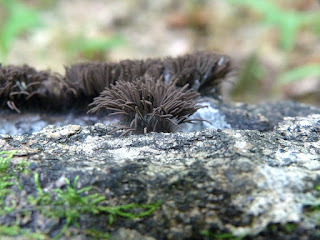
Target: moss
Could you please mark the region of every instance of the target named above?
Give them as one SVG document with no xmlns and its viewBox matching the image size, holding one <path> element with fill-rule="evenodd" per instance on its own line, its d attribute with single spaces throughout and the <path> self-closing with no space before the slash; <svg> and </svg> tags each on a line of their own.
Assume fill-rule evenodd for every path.
<svg viewBox="0 0 320 240">
<path fill-rule="evenodd" d="M 18 236 L 22 236 L 27 240 L 42 240 L 49 239 L 49 237 L 44 234 L 40 233 L 35 233 L 29 232 L 31 231 L 27 229 L 23 229 L 16 225 L 12 226 L 0 226 L 0 236 L 9 236 L 13 237 Z"/>
<path fill-rule="evenodd" d="M 81 215 L 109 215 L 109 225 L 114 222 L 116 216 L 132 219 L 145 217 L 150 215 L 160 206 L 159 202 L 151 204 L 139 204 L 131 203 L 126 205 L 114 206 L 107 206 L 105 197 L 97 193 L 90 194 L 92 187 L 77 188 L 78 176 L 74 179 L 72 185 L 70 180 L 65 177 L 66 185 L 63 189 L 54 189 L 47 192 L 42 189 L 38 173 L 34 173 L 33 181 L 36 189 L 35 194 L 27 196 L 27 206 L 20 207 L 14 201 L 8 202 L 9 197 L 18 194 L 9 189 L 15 185 L 18 186 L 18 191 L 21 191 L 23 187 L 19 185 L 19 179 L 18 174 L 24 173 L 30 176 L 30 171 L 28 171 L 28 163 L 22 162 L 10 167 L 10 160 L 16 152 L 14 151 L 1 151 L 0 156 L 0 215 L 14 217 L 18 220 L 14 223 L 1 223 L 0 232 L 0 236 L 22 236 L 27 239 L 58 239 L 69 231 L 70 226 L 78 228 L 81 233 L 92 238 L 107 239 L 110 234 L 91 229 L 84 229 L 80 226 L 79 222 Z M 63 223 L 56 226 L 50 226 L 45 233 L 36 232 L 32 229 L 27 227 L 21 227 L 17 216 L 22 213 L 25 215 L 37 213 L 56 223 Z"/>
<path fill-rule="evenodd" d="M 215 239 L 226 240 L 224 239 L 233 240 L 240 240 L 244 238 L 239 236 L 240 237 L 235 236 L 231 233 L 214 233 L 210 231 L 204 230 L 205 231 L 201 231 L 201 234 L 209 239 Z"/>
<path fill-rule="evenodd" d="M 13 209 L 14 208 L 10 205 L 6 205 L 5 203 L 5 199 L 7 195 L 11 193 L 10 186 L 14 185 L 14 181 L 13 172 L 8 171 L 10 163 L 10 159 L 12 158 L 15 153 L 15 151 L 1 151 L 0 154 L 0 215 L 7 213 L 10 213 Z"/>
</svg>

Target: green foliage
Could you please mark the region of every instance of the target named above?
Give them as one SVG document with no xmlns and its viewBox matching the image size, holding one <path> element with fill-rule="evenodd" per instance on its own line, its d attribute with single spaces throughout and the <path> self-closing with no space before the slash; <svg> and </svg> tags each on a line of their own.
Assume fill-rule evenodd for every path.
<svg viewBox="0 0 320 240">
<path fill-rule="evenodd" d="M 302 28 L 307 27 L 311 30 L 313 29 L 319 32 L 320 16 L 318 13 L 306 13 L 294 10 L 285 10 L 273 2 L 269 0 L 228 0 L 229 2 L 243 5 L 247 6 L 252 9 L 261 13 L 263 22 L 268 25 L 278 28 L 280 37 L 280 46 L 285 50 L 290 50 L 294 47 L 295 39 L 297 34 Z"/>
<path fill-rule="evenodd" d="M 30 30 L 40 25 L 40 21 L 39 17 L 38 12 L 22 3 L 21 1 L 15 0 L 0 0 L 0 7 L 5 10 L 7 14 L 6 18 L 1 20 L 3 21 L 0 24 L 0 50 L 1 56 L 0 60 L 5 61 L 12 43 L 20 34 Z"/>
<path fill-rule="evenodd" d="M 49 238 L 45 235 L 40 233 L 32 233 L 28 230 L 24 229 L 22 229 L 18 226 L 0 226 L 0 236 L 9 236 L 13 237 L 18 236 L 23 236 L 23 239 L 30 240 L 44 240 Z"/>
<path fill-rule="evenodd" d="M 103 233 L 94 229 L 88 229 L 90 230 L 85 230 L 86 235 L 87 235 L 95 239 L 103 240 L 104 239 L 109 239 L 110 235 L 109 233 Z"/>
<path fill-rule="evenodd" d="M 292 233 L 295 229 L 296 231 L 297 225 L 295 223 L 287 223 L 283 225 L 283 228 L 286 233 Z"/>
<path fill-rule="evenodd" d="M 38 193 L 38 197 L 36 198 L 30 195 L 28 198 L 29 203 L 30 203 L 35 206 L 40 205 L 46 205 L 51 203 L 52 201 L 52 197 L 49 193 L 45 193 L 41 187 L 39 180 L 39 177 L 38 173 L 34 173 L 34 180 L 36 188 Z"/>
<path fill-rule="evenodd" d="M 278 81 L 279 84 L 286 84 L 294 82 L 302 79 L 306 77 L 319 77 L 320 75 L 320 65 L 318 64 L 309 64 L 299 67 L 295 68 L 284 73 L 279 76 Z"/>
<path fill-rule="evenodd" d="M 266 71 L 262 64 L 259 61 L 259 56 L 255 53 L 250 56 L 246 59 L 243 67 L 240 72 L 238 80 L 234 88 L 232 93 L 235 98 L 239 96 L 245 97 L 245 100 L 255 100 L 254 97 L 256 97 L 257 93 L 257 89 L 259 89 L 259 87 L 261 80 L 266 75 Z"/>
<path fill-rule="evenodd" d="M 228 0 L 230 3 L 244 6 L 256 12 L 260 13 L 262 23 L 268 26 L 271 26 L 278 29 L 279 39 L 279 44 L 282 49 L 288 52 L 294 49 L 296 38 L 301 30 L 306 30 L 314 32 L 316 34 L 320 34 L 320 16 L 318 13 L 304 12 L 292 9 L 282 9 L 278 2 L 269 0 Z M 235 97 L 240 96 L 250 101 L 252 96 L 256 96 L 259 89 L 259 82 L 265 77 L 265 71 L 258 64 L 254 56 L 249 58 L 240 74 L 238 83 L 234 90 L 233 94 Z M 276 80 L 273 89 L 272 95 L 275 96 L 280 93 L 279 85 L 291 83 L 310 76 L 320 76 L 320 64 L 308 64 L 287 71 L 276 77 Z"/>
<path fill-rule="evenodd" d="M 270 234 L 275 235 L 281 233 L 279 232 L 286 234 L 290 234 L 294 232 L 297 228 L 297 224 L 295 223 L 289 222 L 287 223 L 280 224 L 278 223 L 273 223 L 269 224 L 263 232 L 268 232 Z"/>
<path fill-rule="evenodd" d="M 160 202 L 153 204 L 135 204 L 133 203 L 125 205 L 115 206 L 104 206 L 105 197 L 98 194 L 86 194 L 93 188 L 87 187 L 77 189 L 78 176 L 74 179 L 73 186 L 66 177 L 65 180 L 67 184 L 65 190 L 55 189 L 52 194 L 44 192 L 39 181 L 39 177 L 37 173 L 35 173 L 34 178 L 35 183 L 38 194 L 37 198 L 29 196 L 28 201 L 33 205 L 45 216 L 48 218 L 57 218 L 66 220 L 64 225 L 60 231 L 55 237 L 55 239 L 59 239 L 67 230 L 70 225 L 80 227 L 78 223 L 79 218 L 84 214 L 101 214 L 105 213 L 109 214 L 109 223 L 112 224 L 114 220 L 115 216 L 119 216 L 132 219 L 144 217 L 151 214 L 160 206 Z M 99 232 L 94 232 L 101 235 L 107 235 Z M 94 233 L 92 230 L 87 233 Z"/>
<path fill-rule="evenodd" d="M 7 214 L 12 213 L 16 210 L 16 204 L 13 200 L 9 205 L 4 202 L 6 197 L 11 194 L 13 194 L 9 188 L 16 183 L 17 178 L 16 173 L 26 173 L 25 168 L 30 165 L 25 162 L 20 162 L 11 169 L 9 169 L 10 164 L 10 160 L 14 155 L 18 151 L 1 151 L 0 154 L 0 215 L 3 215 Z M 2 225 L 0 227 L 0 236 L 12 236 L 10 237 L 19 236 L 23 236 L 23 239 L 31 240 L 36 239 L 42 240 L 47 239 L 46 235 L 39 233 L 33 233 L 26 229 L 22 229 L 17 225 L 10 226 Z"/>
<path fill-rule="evenodd" d="M 19 234 L 21 230 L 20 227 L 16 226 L 0 226 L 0 235 L 15 236 Z"/>
<path fill-rule="evenodd" d="M 9 166 L 9 162 L 12 157 L 13 157 L 16 152 L 17 151 L 0 151 L 0 174 L 2 174 L 6 173 L 7 170 Z"/>
<path fill-rule="evenodd" d="M 59 2 L 55 0 L 32 0 L 32 4 L 38 8 L 44 9 L 48 9 L 49 10 L 51 8 L 55 7 Z"/>
<path fill-rule="evenodd" d="M 65 52 L 69 59 L 72 59 L 80 56 L 86 59 L 91 60 L 104 60 L 105 51 L 112 49 L 116 47 L 122 46 L 126 43 L 123 37 L 118 35 L 107 38 L 88 38 L 83 35 L 79 35 L 74 37 L 68 37 L 64 45 Z"/>
<path fill-rule="evenodd" d="M 46 218 L 64 220 L 64 224 L 58 234 L 56 234 L 55 239 L 59 239 L 68 229 L 71 224 L 80 228 L 78 221 L 83 214 L 95 215 L 102 214 L 109 214 L 109 224 L 113 223 L 116 216 L 128 218 L 132 219 L 144 217 L 150 215 L 160 206 L 160 202 L 152 204 L 137 204 L 133 203 L 125 205 L 115 206 L 107 206 L 105 197 L 96 193 L 92 194 L 87 193 L 92 190 L 92 187 L 77 188 L 79 177 L 77 176 L 71 184 L 69 179 L 65 178 L 66 186 L 64 189 L 55 189 L 50 192 L 46 192 L 42 189 L 38 173 L 34 173 L 34 181 L 37 192 L 37 197 L 29 195 L 27 198 L 29 205 L 26 209 L 19 209 L 13 200 L 9 206 L 4 203 L 5 199 L 9 194 L 14 194 L 9 188 L 15 184 L 19 185 L 17 174 L 28 174 L 31 172 L 26 170 L 29 163 L 21 162 L 10 168 L 10 160 L 17 151 L 0 151 L 0 215 L 13 214 L 21 212 L 26 214 L 37 211 L 44 215 Z M 41 233 L 33 233 L 27 229 L 23 229 L 18 225 L 12 225 L 8 226 L 0 226 L 0 236 L 22 236 L 26 239 L 49 239 L 49 237 Z M 109 234 L 90 229 L 91 230 L 84 230 L 84 234 L 100 239 L 107 239 Z"/>
<path fill-rule="evenodd" d="M 4 200 L 7 194 L 11 192 L 8 188 L 14 184 L 15 183 L 11 182 L 11 179 L 7 177 L 2 177 L 1 175 L 0 180 L 0 209 L 1 207 L 0 213 L 2 213 L 4 209 L 5 211 L 6 206 L 4 206 Z"/>
<path fill-rule="evenodd" d="M 54 190 L 55 195 L 54 197 L 47 193 L 44 193 L 40 185 L 37 174 L 35 174 L 35 181 L 39 196 L 40 201 L 37 201 L 40 206 L 44 207 L 42 213 L 47 217 L 52 218 L 61 218 L 66 219 L 66 222 L 62 229 L 59 233 L 55 238 L 60 238 L 67 229 L 68 229 L 69 225 L 73 224 L 79 227 L 77 221 L 80 218 L 81 214 L 90 213 L 97 214 L 96 208 L 96 204 L 100 202 L 106 198 L 97 194 L 87 195 L 82 195 L 82 193 L 89 191 L 92 187 L 86 187 L 81 189 L 77 189 L 76 184 L 77 186 L 78 177 L 75 178 L 73 186 L 70 185 L 70 181 L 66 178 L 67 186 L 65 190 L 57 189 Z"/>
<path fill-rule="evenodd" d="M 310 205 L 312 210 L 316 212 L 320 213 L 319 211 L 320 209 L 320 198 L 318 197 L 315 202 L 311 202 L 313 203 L 307 205 Z M 320 185 L 317 185 L 315 188 L 318 192 L 320 195 Z"/>
<path fill-rule="evenodd" d="M 5 62 L 13 42 L 22 34 L 42 25 L 39 10 L 30 7 L 21 0 L 0 0 L 0 8 L 5 13 L 4 17 L 0 18 L 0 61 Z M 114 36 L 108 39 L 102 38 L 88 38 L 81 34 L 74 37 L 67 35 L 64 47 L 67 57 L 72 60 L 76 57 L 81 57 L 90 60 L 104 60 L 104 52 L 115 47 L 122 46 L 125 42 L 123 36 Z M 56 1 L 48 0 L 43 0 L 41 1 L 37 1 L 36 4 L 45 7 L 54 5 Z"/>
<path fill-rule="evenodd" d="M 235 236 L 231 233 L 213 233 L 209 231 L 205 230 L 201 231 L 201 233 L 204 237 L 205 236 L 209 238 L 209 239 L 222 240 L 239 240 L 243 239 L 243 237 L 239 237 Z"/>
<path fill-rule="evenodd" d="M 14 185 L 13 178 L 8 172 L 10 161 L 16 152 L 17 151 L 0 151 L 0 215 L 6 213 L 10 212 L 13 210 L 14 206 L 8 206 L 4 204 L 5 199 L 7 195 L 11 192 L 9 188 L 10 186 Z"/>
<path fill-rule="evenodd" d="M 132 219 L 145 217 L 150 215 L 160 206 L 161 202 L 159 200 L 158 202 L 151 204 L 137 204 L 133 203 L 125 205 L 117 206 L 114 207 L 106 206 L 99 207 L 98 210 L 101 212 L 105 212 L 110 214 L 109 217 L 109 223 L 112 224 L 115 216 L 119 216 L 128 218 Z M 135 212 L 133 211 L 139 210 L 140 208 L 140 212 Z"/>
</svg>

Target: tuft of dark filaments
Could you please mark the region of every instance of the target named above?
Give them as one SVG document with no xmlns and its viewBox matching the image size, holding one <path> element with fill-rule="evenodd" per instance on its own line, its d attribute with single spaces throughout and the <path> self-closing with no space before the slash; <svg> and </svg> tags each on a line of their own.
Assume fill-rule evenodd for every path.
<svg viewBox="0 0 320 240">
<path fill-rule="evenodd" d="M 80 63 L 65 67 L 65 76 L 47 71 L 38 71 L 28 65 L 18 66 L 9 65 L 7 66 L 0 66 L 0 108 L 5 108 L 6 106 L 19 113 L 23 110 L 58 111 L 74 110 L 81 111 L 88 108 L 88 104 L 103 91 L 120 81 L 130 82 L 133 83 L 138 79 L 143 79 L 147 78 L 161 81 L 165 85 L 173 85 L 184 88 L 187 84 L 187 89 L 192 89 L 204 96 L 210 96 L 218 99 L 220 95 L 220 85 L 234 69 L 230 57 L 206 51 L 203 51 L 192 54 L 187 54 L 177 57 L 157 58 L 142 60 L 124 60 L 117 62 L 94 62 Z"/>
<path fill-rule="evenodd" d="M 64 101 L 64 93 L 67 92 L 66 85 L 59 74 L 51 74 L 50 71 L 38 71 L 28 65 L 16 66 L 12 65 L 4 66 L 0 66 L 0 107 L 6 105 L 11 109 L 19 113 L 21 112 L 20 107 L 31 109 L 37 108 L 39 109 L 58 108 L 60 109 Z"/>
<path fill-rule="evenodd" d="M 169 57 L 165 58 L 163 63 L 164 65 L 166 80 L 170 80 L 172 77 L 181 79 L 177 82 L 177 86 L 184 86 L 185 84 L 189 84 L 189 88 L 191 88 L 199 92 L 203 96 L 207 96 L 209 95 L 216 98 L 220 96 L 220 84 L 230 73 L 234 71 L 234 67 L 231 60 L 230 56 L 218 54 L 207 51 L 200 51 L 193 54 L 186 54 L 181 56 L 175 57 Z"/>
<path fill-rule="evenodd" d="M 162 76 L 157 79 L 148 76 L 144 76 L 133 82 L 117 81 L 115 85 L 105 89 L 89 106 L 93 107 L 87 112 L 94 113 L 104 109 L 111 111 L 110 115 L 120 115 L 123 126 L 116 130 L 125 130 L 124 135 L 130 132 L 136 133 L 159 132 L 171 132 L 182 123 L 191 122 L 196 120 L 188 120 L 188 117 L 197 111 L 201 107 L 196 105 L 200 94 L 193 90 L 189 89 L 187 84 L 181 88 L 176 88 L 175 84 L 178 79 L 167 84 L 165 84 Z"/>
</svg>

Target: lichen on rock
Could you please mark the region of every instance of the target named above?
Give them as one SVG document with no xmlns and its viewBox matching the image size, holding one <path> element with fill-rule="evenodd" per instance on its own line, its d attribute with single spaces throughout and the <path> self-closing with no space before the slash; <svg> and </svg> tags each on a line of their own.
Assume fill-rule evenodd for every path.
<svg viewBox="0 0 320 240">
<path fill-rule="evenodd" d="M 13 156 L 12 162 L 28 161 L 33 172 L 38 173 L 42 188 L 49 192 L 57 186 L 62 177 L 72 180 L 79 175 L 78 188 L 90 186 L 106 198 L 109 205 L 114 206 L 133 203 L 138 204 L 148 204 L 161 201 L 159 208 L 147 216 L 136 220 L 121 218 L 115 219 L 112 226 L 106 225 L 107 215 L 86 215 L 81 217 L 80 228 L 95 228 L 100 231 L 110 233 L 110 236 L 140 236 L 146 239 L 202 239 L 207 235 L 227 233 L 232 236 L 260 239 L 270 239 L 275 236 L 271 226 L 277 226 L 277 235 L 284 239 L 299 238 L 312 238 L 318 234 L 316 218 L 307 213 L 306 207 L 317 200 L 318 194 L 315 190 L 320 174 L 319 153 L 320 149 L 318 125 L 320 121 L 320 115 L 313 113 L 319 110 L 303 105 L 282 102 L 283 106 L 289 106 L 298 117 L 286 118 L 282 121 L 277 118 L 272 119 L 268 113 L 267 108 L 274 109 L 271 105 L 252 106 L 246 111 L 243 105 L 242 113 L 255 119 L 255 129 L 246 129 L 247 122 L 243 121 L 243 129 L 206 129 L 199 131 L 184 133 L 151 133 L 144 135 L 133 135 L 122 137 L 108 135 L 116 126 L 97 124 L 90 126 L 51 126 L 30 135 L 16 136 L 0 135 L 0 148 L 24 153 Z M 28 193 L 35 195 L 37 191 L 31 178 L 19 173 L 18 178 L 22 188 L 28 192 L 22 192 L 17 188 L 12 189 L 18 200 L 15 209 L 23 209 L 26 203 L 22 201 Z M 35 214 L 26 226 L 33 226 L 39 224 L 39 215 Z M 13 224 L 18 219 L 0 218 L 1 224 Z M 49 225 L 42 225 L 43 230 L 48 232 L 53 236 L 55 232 Z M 85 237 L 84 233 L 80 231 L 72 231 L 72 237 Z M 286 224 L 295 224 L 291 231 L 286 231 Z M 302 117 L 298 115 L 309 111 L 311 115 Z M 56 228 L 63 227 L 57 223 L 52 222 Z M 257 117 L 260 113 L 265 113 L 265 117 Z M 272 126 L 267 128 L 266 122 Z M 65 188 L 65 183 L 60 186 Z"/>
</svg>

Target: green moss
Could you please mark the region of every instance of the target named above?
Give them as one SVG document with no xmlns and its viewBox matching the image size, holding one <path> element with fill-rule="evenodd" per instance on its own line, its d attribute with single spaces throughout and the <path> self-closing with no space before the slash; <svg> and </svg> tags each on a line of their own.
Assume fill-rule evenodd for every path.
<svg viewBox="0 0 320 240">
<path fill-rule="evenodd" d="M 209 239 L 213 239 L 218 240 L 218 239 L 222 240 L 226 239 L 231 240 L 241 240 L 243 237 L 238 236 L 240 237 L 235 236 L 231 233 L 214 233 L 207 230 L 203 230 L 205 231 L 201 231 L 201 234 L 204 236 L 208 237 Z"/>
<path fill-rule="evenodd" d="M 109 233 L 103 233 L 94 229 L 89 229 L 85 231 L 85 233 L 86 235 L 95 239 L 103 240 L 105 239 L 109 239 L 110 236 Z"/>
<path fill-rule="evenodd" d="M 296 231 L 297 225 L 295 223 L 287 223 L 283 225 L 283 228 L 286 233 L 292 233 L 295 229 Z"/>
<path fill-rule="evenodd" d="M 32 233 L 27 229 L 22 229 L 18 226 L 0 226 L 0 236 L 9 236 L 13 237 L 16 236 L 22 236 L 25 238 L 23 239 L 38 240 L 42 240 L 47 239 L 49 238 L 45 235 L 41 233 Z"/>
<path fill-rule="evenodd" d="M 54 218 L 65 219 L 65 223 L 60 232 L 54 238 L 60 238 L 66 231 L 70 225 L 73 225 L 80 228 L 78 221 L 81 215 L 86 214 L 109 214 L 109 223 L 112 224 L 115 216 L 119 216 L 132 219 L 144 217 L 151 214 L 159 207 L 160 203 L 150 204 L 134 204 L 134 203 L 118 206 L 107 206 L 104 204 L 105 200 L 104 196 L 97 194 L 87 194 L 93 188 L 87 187 L 77 189 L 78 176 L 75 178 L 72 186 L 69 179 L 65 178 L 67 185 L 64 190 L 58 189 L 54 189 L 52 193 L 46 193 L 42 190 L 37 172 L 34 176 L 35 184 L 39 195 L 35 198 L 30 195 L 28 199 L 30 204 L 37 207 L 37 208 L 42 214 L 48 218 Z M 141 210 L 137 213 L 130 212 L 132 211 Z"/>
<path fill-rule="evenodd" d="M 297 228 L 297 223 L 292 222 L 289 222 L 285 223 L 273 223 L 269 224 L 263 232 L 264 233 L 266 233 L 270 235 L 275 236 L 279 235 L 280 233 L 285 235 L 289 235 L 293 233 Z"/>
<path fill-rule="evenodd" d="M 304 207 L 305 213 L 306 214 L 311 217 L 317 221 L 317 229 L 319 229 L 320 227 L 320 185 L 318 185 L 314 188 L 317 190 L 318 194 L 318 196 L 316 200 L 315 201 L 305 205 Z M 320 233 L 318 230 L 319 234 L 320 236 Z"/>
<path fill-rule="evenodd" d="M 13 157 L 16 152 L 17 151 L 0 151 L 0 174 L 6 173 L 7 170 L 9 166 L 9 162 L 12 157 Z"/>
<path fill-rule="evenodd" d="M 42 189 L 38 173 L 34 173 L 34 180 L 36 191 L 35 196 L 29 195 L 27 198 L 28 206 L 24 209 L 20 209 L 16 206 L 15 202 L 5 203 L 5 199 L 11 194 L 15 194 L 9 189 L 14 185 L 20 186 L 19 190 L 23 190 L 18 180 L 18 174 L 30 174 L 28 163 L 22 162 L 10 168 L 10 160 L 16 152 L 12 151 L 2 151 L 0 154 L 0 214 L 6 215 L 10 213 L 10 216 L 20 213 L 29 214 L 36 212 L 48 219 L 59 220 L 56 222 L 65 222 L 59 232 L 54 234 L 54 239 L 58 239 L 66 233 L 71 225 L 80 228 L 79 220 L 82 215 L 98 215 L 107 214 L 109 217 L 109 224 L 112 224 L 117 216 L 132 219 L 145 217 L 150 215 L 160 206 L 160 202 L 149 204 L 137 204 L 133 203 L 125 205 L 115 206 L 108 206 L 104 196 L 96 193 L 90 194 L 92 190 L 90 186 L 78 189 L 77 184 L 79 176 L 75 177 L 72 185 L 69 179 L 65 178 L 66 184 L 65 188 L 61 189 L 54 189 L 47 193 Z M 42 233 L 33 233 L 30 229 L 20 228 L 18 221 L 15 225 L 0 226 L 0 236 L 23 236 L 27 239 L 50 239 L 50 237 Z M 102 239 L 107 239 L 110 234 L 100 232 L 93 229 L 80 229 L 84 234 L 93 238 Z M 51 232 L 51 228 L 46 232 Z"/>
<path fill-rule="evenodd" d="M 10 160 L 14 155 L 18 151 L 0 151 L 0 215 L 8 214 L 14 212 L 16 204 L 13 200 L 8 204 L 4 201 L 8 195 L 13 194 L 10 187 L 17 183 L 17 177 L 16 173 L 19 172 L 19 173 L 24 172 L 26 166 L 29 164 L 25 162 L 21 162 L 10 168 Z M 0 236 L 22 236 L 26 239 L 46 239 L 46 236 L 40 233 L 32 233 L 27 229 L 21 229 L 19 225 L 14 225 L 10 226 L 0 225 Z"/>
<path fill-rule="evenodd" d="M 14 179 L 13 174 L 9 171 L 8 171 L 10 163 L 10 159 L 13 157 L 16 152 L 17 151 L 0 151 L 0 215 L 4 214 L 9 213 L 13 210 L 14 206 L 14 204 L 13 204 L 9 206 L 4 203 L 6 196 L 11 193 L 10 187 L 15 184 L 14 183 Z"/>
</svg>

